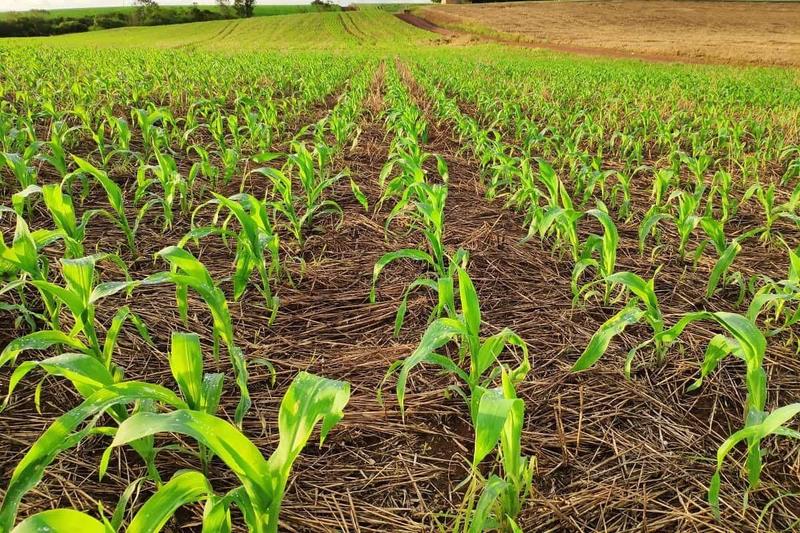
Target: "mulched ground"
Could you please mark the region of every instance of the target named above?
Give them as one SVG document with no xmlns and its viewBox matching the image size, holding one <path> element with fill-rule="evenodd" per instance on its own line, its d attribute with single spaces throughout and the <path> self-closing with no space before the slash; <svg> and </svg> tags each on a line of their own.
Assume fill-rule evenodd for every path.
<svg viewBox="0 0 800 533">
<path fill-rule="evenodd" d="M 646 328 L 632 328 L 612 344 L 611 353 L 590 371 L 573 375 L 569 369 L 599 325 L 617 309 L 594 304 L 573 308 L 570 286 L 571 262 L 535 239 L 521 245 L 526 231 L 519 216 L 485 200 L 477 167 L 446 124 L 436 125 L 424 94 L 406 77 L 432 125 L 427 150 L 445 157 L 450 175 L 445 231 L 447 248 L 470 250 L 469 270 L 479 292 L 487 334 L 511 326 L 529 343 L 534 367 L 519 392 L 526 405 L 523 451 L 539 459 L 534 493 L 520 520 L 524 531 L 746 531 L 791 529 L 800 518 L 800 497 L 775 497 L 800 490 L 800 446 L 786 440 L 769 439 L 761 488 L 750 499 L 750 507 L 742 512 L 741 497 L 746 483 L 739 474 L 742 450 L 733 453 L 723 481 L 723 523 L 715 523 L 705 499 L 717 446 L 741 425 L 745 392 L 742 365 L 730 360 L 695 393 L 685 393 L 685 385 L 694 377 L 713 328 L 703 323 L 691 326 L 662 367 L 655 367 L 644 352 L 631 380 L 624 379 L 620 365 L 628 348 L 646 338 Z M 343 154 L 336 166 L 347 169 L 371 201 L 368 213 L 355 200 L 345 179 L 330 194 L 344 208 L 344 220 L 322 220 L 297 259 L 287 264 L 295 283 L 282 282 L 277 291 L 282 306 L 272 327 L 262 299 L 252 288 L 231 308 L 238 343 L 250 359 L 267 358 L 278 371 L 275 385 L 267 368 L 252 364 L 250 388 L 254 405 L 244 423 L 244 432 L 268 455 L 277 443 L 277 411 L 280 399 L 298 370 L 305 370 L 352 383 L 352 397 L 344 417 L 320 450 L 311 444 L 296 462 L 281 514 L 282 531 L 431 531 L 460 507 L 462 495 L 456 488 L 467 476 L 473 441 L 468 412 L 461 400 L 442 393 L 454 381 L 430 368 L 418 368 L 410 377 L 405 424 L 400 418 L 391 381 L 383 387 L 384 404 L 376 397 L 389 364 L 410 354 L 424 330 L 433 300 L 422 292 L 411 298 L 405 328 L 398 339 L 392 337 L 394 315 L 403 289 L 420 272 L 418 264 L 397 263 L 381 276 L 376 305 L 368 301 L 373 264 L 383 253 L 407 246 L 423 246 L 422 237 L 382 231 L 388 209 L 373 211 L 380 192 L 376 182 L 390 145 L 380 115 L 383 105 L 380 74 L 367 104 L 358 144 Z M 145 472 L 136 454 L 115 452 L 107 478 L 99 483 L 95 472 L 107 439 L 93 438 L 57 460 L 47 471 L 43 482 L 25 498 L 20 516 L 57 505 L 93 510 L 98 499 L 111 509 L 124 486 Z M 182 329 L 171 287 L 149 287 L 137 290 L 128 303 L 145 319 L 155 338 L 155 347 L 143 344 L 129 327 L 122 333 L 116 362 L 125 368 L 127 377 L 172 385 L 164 354 L 172 331 Z M 29 378 L 0 417 L 0 480 L 3 487 L 25 450 L 50 422 L 80 400 L 61 380 L 47 379 L 40 416 L 30 400 L 36 383 Z M 729 300 L 720 296 L 706 302 L 703 293 L 712 262 L 703 260 L 696 271 L 676 257 L 676 236 L 666 230 L 657 287 L 669 324 L 681 313 L 700 308 L 733 309 Z M 767 356 L 770 407 L 800 400 L 800 364 L 793 351 L 772 338 Z M 181 220 L 167 233 L 149 219 L 140 241 L 143 257 L 132 270 L 137 278 L 165 267 L 151 262 L 152 252 L 176 242 L 188 229 L 188 220 Z M 738 269 L 782 278 L 786 268 L 782 253 L 752 244 L 735 263 Z M 659 264 L 639 257 L 635 224 L 620 225 L 619 268 L 650 276 Z M 217 280 L 231 275 L 233 253 L 210 239 L 194 250 Z M 188 330 L 200 333 L 205 343 L 208 371 L 219 369 L 233 375 L 224 358 L 218 365 L 210 355 L 211 320 L 200 301 L 192 299 Z M 158 456 L 163 475 L 198 465 L 189 455 L 166 450 Z M 199 531 L 200 506 L 184 509 L 165 530 Z M 87 250 L 117 238 L 100 220 L 89 232 Z M 221 492 L 236 482 L 222 464 L 213 464 L 210 479 Z M 231 416 L 239 396 L 230 377 L 226 383 L 223 411 Z M 642 183 L 634 199 L 639 210 L 648 202 L 649 184 Z M 0 324 L 0 343 L 18 334 L 5 318 Z M 104 320 L 108 320 L 123 299 L 104 300 Z M 0 369 L 0 390 L 6 390 L 10 370 Z M 586 224 L 582 236 L 599 229 Z M 109 266 L 103 276 L 119 276 Z M 247 183 L 256 191 L 264 184 Z"/>
</svg>

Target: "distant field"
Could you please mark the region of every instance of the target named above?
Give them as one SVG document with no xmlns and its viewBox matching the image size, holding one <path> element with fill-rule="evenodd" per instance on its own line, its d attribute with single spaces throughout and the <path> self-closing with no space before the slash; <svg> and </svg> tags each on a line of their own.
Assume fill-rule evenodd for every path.
<svg viewBox="0 0 800 533">
<path fill-rule="evenodd" d="M 80 8 L 58 9 L 47 10 L 46 16 L 54 18 L 57 17 L 77 17 L 92 16 L 105 13 L 118 12 L 129 13 L 137 8 L 130 6 L 123 7 L 118 6 L 116 7 L 94 7 Z M 256 5 L 254 13 L 255 16 L 266 16 L 316 12 L 321 11 L 319 7 L 310 5 Z M 31 11 L 10 11 L 8 12 L 0 12 L 0 18 L 31 14 Z M 207 9 L 213 11 L 219 11 L 218 6 L 212 5 L 199 5 L 200 9 Z M 168 5 L 162 5 L 164 7 L 187 8 L 192 6 L 182 5 L 172 6 Z"/>
<path fill-rule="evenodd" d="M 346 48 L 364 46 L 392 47 L 424 44 L 434 42 L 440 36 L 417 28 L 403 22 L 383 9 L 369 7 L 356 11 L 305 13 L 171 25 L 168 32 L 162 27 L 129 27 L 103 31 L 24 39 L 10 39 L 2 41 L 9 43 L 29 43 L 35 41 L 55 46 L 78 47 L 122 47 L 179 48 L 224 51 L 254 51 L 266 49 L 335 48 Z"/>
<path fill-rule="evenodd" d="M 545 2 L 512 2 L 485 4 L 428 6 L 415 11 L 418 15 L 442 27 L 500 38 L 525 41 L 577 52 L 614 51 L 614 55 L 635 54 L 656 59 L 701 59 L 740 63 L 800 65 L 800 4 L 796 2 L 729 2 L 646 0 L 629 1 Z"/>
</svg>

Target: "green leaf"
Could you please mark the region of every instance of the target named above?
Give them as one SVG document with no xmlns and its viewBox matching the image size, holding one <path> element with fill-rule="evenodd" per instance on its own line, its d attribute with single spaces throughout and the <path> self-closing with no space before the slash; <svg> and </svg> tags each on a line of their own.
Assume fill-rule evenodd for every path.
<svg viewBox="0 0 800 533">
<path fill-rule="evenodd" d="M 491 390 L 484 393 L 481 397 L 475 422 L 475 441 L 472 465 L 476 467 L 495 447 L 513 409 L 523 407 L 523 401 L 517 398 L 505 398 L 500 390 Z"/>
<path fill-rule="evenodd" d="M 465 381 L 469 381 L 464 372 L 448 359 L 443 357 L 434 357 L 436 350 L 451 341 L 454 337 L 467 334 L 464 327 L 458 320 L 446 318 L 440 318 L 431 323 L 426 330 L 419 344 L 412 354 L 402 362 L 402 366 L 398 376 L 396 387 L 397 398 L 401 411 L 404 412 L 404 403 L 405 391 L 408 375 L 413 368 L 424 362 L 445 366 L 445 369 L 458 375 Z"/>
<path fill-rule="evenodd" d="M 492 508 L 500 497 L 508 488 L 508 483 L 496 475 L 492 475 L 488 480 L 482 492 L 470 523 L 469 529 L 469 533 L 482 533 L 494 529 L 496 525 L 490 518 Z"/>
<path fill-rule="evenodd" d="M 213 493 L 213 489 L 204 475 L 199 472 L 190 470 L 176 473 L 170 481 L 158 488 L 154 495 L 147 500 L 136 513 L 127 529 L 127 533 L 158 533 L 179 507 L 186 504 L 196 502 L 206 498 Z"/>
<path fill-rule="evenodd" d="M 41 361 L 25 361 L 16 368 L 9 380 L 9 387 L 6 399 L 3 405 L 5 407 L 21 379 L 37 366 L 41 368 L 49 374 L 67 378 L 84 398 L 88 397 L 99 389 L 113 384 L 113 377 L 106 367 L 96 358 L 90 355 L 79 353 L 66 353 L 61 355 L 45 359 Z"/>
<path fill-rule="evenodd" d="M 89 515 L 73 509 L 55 509 L 38 513 L 24 520 L 13 529 L 12 533 L 114 533 L 110 527 Z"/>
<path fill-rule="evenodd" d="M 171 347 L 168 357 L 171 372 L 184 398 L 191 409 L 199 410 L 202 403 L 203 393 L 203 361 L 199 335 L 192 333 L 183 333 L 173 332 L 171 339 Z"/>
<path fill-rule="evenodd" d="M 734 240 L 724 251 L 715 264 L 710 275 L 706 292 L 706 298 L 711 298 L 713 295 L 720 281 L 742 249 L 741 245 L 738 241 Z"/>
<path fill-rule="evenodd" d="M 384 255 L 378 260 L 374 266 L 373 271 L 372 287 L 370 293 L 370 302 L 375 304 L 375 291 L 378 278 L 382 270 L 390 263 L 396 260 L 403 259 L 408 259 L 425 262 L 435 267 L 435 261 L 429 254 L 423 251 L 415 249 L 403 249 L 394 252 L 390 252 Z"/>
<path fill-rule="evenodd" d="M 23 496 L 41 480 L 45 469 L 59 453 L 75 446 L 91 432 L 93 423 L 76 432 L 77 427 L 87 419 L 101 413 L 117 405 L 143 400 L 153 400 L 179 408 L 185 408 L 186 404 L 171 391 L 161 386 L 133 381 L 118 384 L 98 390 L 78 406 L 56 419 L 29 449 L 13 471 L 0 510 L 0 531 L 9 531 L 15 519 L 18 506 Z"/>
<path fill-rule="evenodd" d="M 20 353 L 27 350 L 44 350 L 54 345 L 59 344 L 84 352 L 88 352 L 90 350 L 78 339 L 56 330 L 45 330 L 36 332 L 14 339 L 8 344 L 0 355 L 0 367 L 9 362 L 14 362 Z"/>
<path fill-rule="evenodd" d="M 613 338 L 623 332 L 626 327 L 639 322 L 645 312 L 635 306 L 629 306 L 620 311 L 604 323 L 592 337 L 587 347 L 581 356 L 573 366 L 572 371 L 574 372 L 586 370 L 596 363 L 597 360 L 606 352 L 610 342 Z"/>
<path fill-rule="evenodd" d="M 748 448 L 751 450 L 758 447 L 761 440 L 772 434 L 779 433 L 783 425 L 800 413 L 800 402 L 774 409 L 761 423 L 743 428 L 732 435 L 720 446 L 717 452 L 717 465 L 708 492 L 708 500 L 718 520 L 720 516 L 719 509 L 720 475 L 724 460 L 729 452 L 740 442 L 744 440 L 749 440 Z"/>
<path fill-rule="evenodd" d="M 695 390 L 701 386 L 704 379 L 717 367 L 719 362 L 730 354 L 734 353 L 743 360 L 744 356 L 737 341 L 724 335 L 718 334 L 711 339 L 707 347 L 701 367 L 701 376 L 686 390 L 691 391 Z"/>
<path fill-rule="evenodd" d="M 467 332 L 471 337 L 475 338 L 479 337 L 481 324 L 481 319 L 480 306 L 476 290 L 469 276 L 465 270 L 458 268 L 459 291 L 461 308 L 467 328 Z"/>
<path fill-rule="evenodd" d="M 209 449 L 226 464 L 242 483 L 259 517 L 265 522 L 273 495 L 270 483 L 268 465 L 256 446 L 233 425 L 222 419 L 204 412 L 182 409 L 162 414 L 144 412 L 136 413 L 121 423 L 111 447 L 118 447 L 145 437 L 167 432 L 190 436 Z"/>
<path fill-rule="evenodd" d="M 350 182 L 351 190 L 354 196 L 365 211 L 369 210 L 367 197 L 364 194 L 357 183 L 350 177 Z"/>
</svg>

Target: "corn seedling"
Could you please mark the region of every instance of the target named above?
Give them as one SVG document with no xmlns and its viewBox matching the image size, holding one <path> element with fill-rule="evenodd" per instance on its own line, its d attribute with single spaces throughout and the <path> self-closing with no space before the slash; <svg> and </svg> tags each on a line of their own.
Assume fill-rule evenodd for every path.
<svg viewBox="0 0 800 533">
<path fill-rule="evenodd" d="M 778 419 L 780 427 L 786 420 L 780 414 L 768 422 L 765 408 L 767 391 L 766 374 L 763 368 L 763 361 L 766 349 L 766 341 L 764 335 L 750 319 L 734 313 L 701 311 L 686 314 L 675 325 L 656 336 L 666 345 L 672 344 L 691 323 L 701 320 L 711 320 L 717 322 L 726 332 L 713 337 L 709 343 L 702 363 L 699 377 L 688 389 L 693 390 L 701 386 L 704 379 L 728 356 L 732 354 L 745 363 L 746 369 L 745 380 L 747 394 L 744 417 L 745 427 L 723 444 L 718 453 L 718 470 L 713 477 L 709 491 L 709 502 L 718 513 L 719 476 L 722 460 L 729 450 L 740 440 L 747 440 L 748 448 L 746 466 L 750 489 L 758 487 L 762 466 L 762 453 L 759 444 L 763 438 L 777 429 L 767 431 Z M 787 412 L 778 410 L 783 414 Z"/>
<path fill-rule="evenodd" d="M 29 283 L 51 302 L 53 313 L 50 318 L 51 330 L 38 331 L 17 339 L 8 344 L 0 356 L 0 366 L 10 362 L 14 362 L 21 350 L 42 349 L 54 344 L 65 344 L 84 353 L 91 355 L 103 364 L 106 369 L 112 370 L 112 356 L 120 329 L 126 320 L 130 320 L 137 328 L 145 340 L 149 341 L 149 336 L 143 322 L 126 306 L 119 309 L 112 320 L 112 324 L 106 333 L 105 341 L 101 342 L 97 330 L 96 315 L 97 305 L 100 300 L 124 290 L 130 291 L 138 283 L 130 280 L 115 282 L 95 283 L 96 271 L 95 267 L 98 260 L 109 259 L 124 267 L 118 257 L 107 255 L 61 260 L 61 273 L 66 285 L 61 286 L 45 280 L 33 279 Z M 69 309 L 74 324 L 67 335 L 59 329 L 59 312 L 62 307 Z"/>
<path fill-rule="evenodd" d="M 278 310 L 278 300 L 273 295 L 270 286 L 271 280 L 280 274 L 279 237 L 273 230 L 265 203 L 246 193 L 234 195 L 228 198 L 213 192 L 214 198 L 198 207 L 192 215 L 192 226 L 195 227 L 194 218 L 199 209 L 207 205 L 218 205 L 212 221 L 213 226 L 217 226 L 220 211 L 224 206 L 231 214 L 221 223 L 220 232 L 225 236 L 230 220 L 235 217 L 241 229 L 236 236 L 235 272 L 233 277 L 234 291 L 234 301 L 242 297 L 253 271 L 257 269 L 261 282 L 261 293 L 271 314 L 269 322 L 271 324 Z M 196 228 L 186 238 L 197 235 Z"/>
<path fill-rule="evenodd" d="M 161 205 L 163 211 L 164 229 L 171 228 L 174 218 L 173 206 L 176 198 L 180 200 L 181 212 L 187 212 L 189 208 L 188 203 L 188 186 L 186 180 L 180 173 L 174 158 L 161 152 L 159 148 L 155 146 L 154 151 L 158 165 L 140 165 L 137 174 L 137 188 L 135 194 L 135 199 L 137 203 L 142 199 L 152 184 L 157 183 L 161 188 L 161 193 L 145 205 Z M 148 178 L 148 174 L 154 177 Z"/>
<path fill-rule="evenodd" d="M 111 452 L 114 448 L 151 438 L 160 433 L 188 435 L 215 455 L 235 473 L 241 484 L 223 496 L 218 496 L 205 476 L 197 471 L 182 471 L 159 488 L 133 517 L 126 531 L 158 532 L 182 504 L 205 500 L 204 529 L 216 531 L 230 531 L 230 509 L 233 504 L 239 507 L 249 530 L 258 533 L 274 533 L 278 531 L 278 521 L 283 495 L 293 463 L 308 441 L 315 426 L 321 421 L 321 444 L 341 417 L 350 395 L 349 384 L 301 372 L 293 381 L 283 398 L 278 416 L 279 445 L 267 461 L 250 440 L 230 423 L 204 411 L 191 409 L 188 402 L 163 387 L 139 382 L 123 382 L 100 389 L 79 406 L 58 418 L 34 444 L 14 470 L 0 510 L 0 529 L 11 531 L 20 501 L 42 478 L 45 469 L 59 453 L 72 448 L 93 433 L 112 433 L 115 437 L 100 465 L 101 476 L 105 474 Z M 95 427 L 97 416 L 115 406 L 145 400 L 162 403 L 175 409 L 166 413 L 138 412 L 121 422 L 117 430 Z M 19 526 L 37 527 L 43 523 L 49 527 L 70 527 L 75 525 L 108 526 L 76 511 L 59 510 L 59 515 L 36 515 Z"/>
<path fill-rule="evenodd" d="M 503 477 L 493 474 L 485 481 L 478 501 L 465 523 L 465 531 L 476 533 L 491 530 L 516 532 L 521 530 L 515 521 L 522 508 L 522 504 L 532 491 L 532 479 L 536 469 L 536 457 L 526 458 L 521 453 L 521 439 L 524 420 L 524 401 L 516 396 L 514 384 L 508 372 L 503 368 L 501 387 L 485 391 L 481 397 L 475 422 L 475 443 L 472 464 L 474 476 L 467 494 L 467 512 L 471 508 L 478 485 L 477 481 L 479 477 L 478 465 L 500 444 L 498 452 Z M 460 518 L 453 529 L 459 531 Z"/>
<path fill-rule="evenodd" d="M 776 187 L 772 183 L 768 188 L 757 182 L 745 192 L 740 203 L 746 203 L 751 197 L 755 197 L 762 208 L 764 216 L 764 223 L 761 228 L 761 234 L 760 239 L 765 243 L 772 241 L 773 231 L 773 226 L 778 219 L 784 218 L 790 220 L 796 224 L 800 224 L 800 218 L 796 213 L 800 200 L 800 184 L 794 189 L 789 200 L 783 204 L 779 204 L 776 195 Z"/>
<path fill-rule="evenodd" d="M 515 346 L 521 350 L 522 358 L 518 366 L 508 375 L 512 383 L 519 383 L 527 374 L 530 369 L 530 365 L 527 345 L 517 334 L 507 328 L 492 336 L 482 339 L 480 334 L 481 316 L 478 298 L 473 283 L 464 269 L 457 269 L 460 306 L 460 313 L 454 317 L 439 318 L 430 324 L 423 335 L 419 345 L 409 357 L 392 365 L 387 375 L 391 375 L 399 368 L 396 390 L 397 398 L 401 411 L 404 411 L 405 390 L 409 373 L 417 366 L 424 363 L 435 365 L 452 374 L 467 386 L 467 392 L 457 386 L 456 390 L 465 400 L 470 409 L 471 418 L 474 424 L 478 415 L 481 398 L 503 367 L 498 360 L 500 353 L 508 346 Z M 438 354 L 438 350 L 454 340 L 459 343 L 459 355 L 457 360 Z M 469 362 L 469 372 L 462 371 L 459 365 L 466 358 Z"/>
<path fill-rule="evenodd" d="M 73 158 L 78 165 L 79 169 L 78 175 L 88 174 L 97 180 L 101 185 L 105 192 L 112 211 L 100 210 L 99 213 L 105 216 L 121 230 L 125 236 L 128 248 L 136 258 L 137 250 L 135 237 L 140 223 L 149 208 L 155 205 L 154 201 L 147 202 L 139 210 L 133 225 L 131 225 L 125 210 L 125 201 L 121 188 L 114 181 L 110 179 L 107 173 L 97 168 L 86 160 L 73 155 Z"/>
<path fill-rule="evenodd" d="M 421 287 L 431 288 L 438 296 L 438 303 L 434 308 L 432 316 L 438 318 L 445 310 L 450 316 L 454 315 L 453 286 L 452 281 L 457 267 L 465 264 L 468 256 L 466 252 L 460 249 L 451 257 L 446 254 L 443 241 L 444 229 L 444 212 L 447 193 L 447 187 L 439 184 L 430 185 L 423 181 L 412 183 L 387 218 L 387 226 L 407 207 L 413 226 L 424 234 L 430 252 L 412 248 L 403 249 L 384 254 L 374 265 L 370 300 L 373 304 L 376 300 L 376 285 L 382 271 L 391 263 L 397 260 L 406 259 L 422 262 L 432 269 L 433 279 L 427 274 L 419 277 L 409 284 L 404 291 L 395 319 L 395 335 L 399 334 L 404 322 L 408 299 L 412 291 Z"/>
<path fill-rule="evenodd" d="M 9 281 L 2 289 L 2 293 L 16 289 L 22 302 L 21 308 L 25 313 L 29 312 L 23 289 L 27 280 L 36 281 L 47 281 L 49 270 L 49 262 L 47 257 L 40 251 L 46 246 L 60 239 L 64 239 L 65 235 L 59 230 L 38 230 L 31 232 L 25 220 L 11 209 L 0 205 L 0 214 L 11 212 L 16 218 L 16 225 L 14 235 L 10 246 L 5 243 L 2 234 L 0 234 L 0 279 Z M 51 321 L 57 314 L 57 305 L 54 299 L 47 293 L 41 293 L 47 315 Z"/>
<path fill-rule="evenodd" d="M 651 329 L 654 335 L 653 342 L 655 346 L 654 350 L 658 363 L 662 364 L 665 356 L 666 344 L 662 341 L 661 334 L 664 330 L 664 321 L 659 302 L 654 289 L 655 277 L 646 281 L 636 274 L 629 272 L 617 272 L 606 279 L 607 283 L 621 285 L 634 296 L 623 309 L 606 321 L 592 337 L 584 352 L 572 367 L 573 372 L 580 371 L 590 368 L 605 354 L 612 339 L 623 332 L 625 328 L 644 320 Z M 629 351 L 625 364 L 626 375 L 630 375 L 632 361 L 639 349 L 649 343 L 644 343 Z"/>
<path fill-rule="evenodd" d="M 575 302 L 581 295 L 585 299 L 590 298 L 594 291 L 592 288 L 593 282 L 578 288 L 578 281 L 585 270 L 590 267 L 594 269 L 604 285 L 603 298 L 603 304 L 608 304 L 613 286 L 608 281 L 609 277 L 614 273 L 616 266 L 617 249 L 619 238 L 616 226 L 602 204 L 598 208 L 585 212 L 599 221 L 604 230 L 603 236 L 590 235 L 582 247 L 580 260 L 574 266 L 572 274 L 572 288 Z M 593 257 L 596 251 L 599 255 L 599 260 Z"/>
<path fill-rule="evenodd" d="M 344 215 L 341 208 L 334 200 L 324 200 L 323 193 L 345 175 L 345 171 L 331 177 L 328 167 L 329 163 L 329 149 L 322 145 L 315 146 L 313 154 L 302 143 L 292 142 L 292 152 L 287 157 L 287 162 L 282 170 L 263 166 L 252 171 L 269 177 L 273 186 L 273 194 L 278 197 L 270 203 L 276 213 L 282 215 L 290 232 L 300 245 L 304 245 L 306 229 L 313 228 L 314 219 L 325 214 L 338 214 L 340 218 Z M 293 176 L 297 177 L 304 197 L 298 197 L 293 187 Z"/>
<path fill-rule="evenodd" d="M 160 250 L 156 255 L 167 261 L 171 267 L 170 271 L 157 274 L 150 277 L 154 282 L 168 282 L 176 285 L 176 301 L 183 324 L 188 325 L 188 292 L 190 288 L 202 298 L 212 316 L 213 324 L 213 341 L 214 357 L 218 360 L 220 340 L 225 345 L 236 375 L 236 382 L 240 392 L 240 399 L 234 416 L 237 423 L 242 421 L 251 404 L 248 386 L 248 375 L 247 362 L 240 348 L 235 345 L 232 321 L 225 295 L 212 278 L 205 266 L 188 251 L 174 245 Z"/>
<path fill-rule="evenodd" d="M 12 202 L 17 213 L 21 216 L 27 199 L 36 194 L 41 194 L 48 212 L 56 227 L 63 235 L 68 257 L 76 258 L 84 256 L 83 242 L 87 225 L 93 216 L 99 214 L 101 210 L 91 210 L 85 211 L 79 223 L 72 199 L 69 195 L 64 193 L 60 184 L 51 184 L 42 186 L 32 185 L 12 196 Z"/>
<path fill-rule="evenodd" d="M 769 328 L 767 335 L 773 336 L 783 332 L 789 332 L 790 340 L 795 337 L 791 327 L 800 321 L 800 306 L 791 307 L 793 303 L 800 301 L 800 256 L 798 250 L 788 249 L 789 268 L 786 280 L 776 281 L 765 279 L 764 285 L 755 292 L 747 311 L 747 318 L 754 322 L 763 314 L 767 315 L 765 326 Z"/>
</svg>

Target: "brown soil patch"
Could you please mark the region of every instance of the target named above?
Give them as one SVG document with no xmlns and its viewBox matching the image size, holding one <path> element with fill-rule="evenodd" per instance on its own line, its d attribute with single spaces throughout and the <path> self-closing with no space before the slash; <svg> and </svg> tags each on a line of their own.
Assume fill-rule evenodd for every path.
<svg viewBox="0 0 800 533">
<path fill-rule="evenodd" d="M 602 1 L 522 2 L 463 5 L 449 5 L 421 8 L 415 12 L 434 25 L 483 35 L 502 40 L 515 40 L 544 47 L 585 54 L 603 54 L 657 60 L 718 62 L 744 64 L 783 65 L 800 66 L 800 4 L 793 2 L 709 2 L 653 0 Z"/>
</svg>

